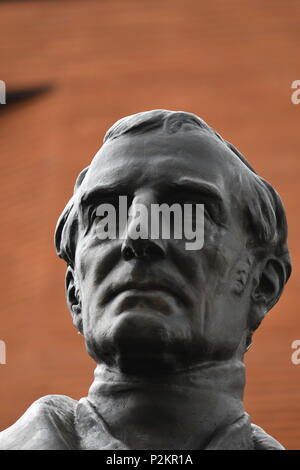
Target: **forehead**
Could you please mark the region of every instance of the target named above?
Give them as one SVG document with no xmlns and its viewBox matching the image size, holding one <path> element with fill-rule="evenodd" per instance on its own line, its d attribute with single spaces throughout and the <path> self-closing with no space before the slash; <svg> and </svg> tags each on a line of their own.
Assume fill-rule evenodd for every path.
<svg viewBox="0 0 300 470">
<path fill-rule="evenodd" d="M 204 130 L 198 130 L 168 134 L 157 131 L 136 135 L 127 134 L 106 143 L 95 156 L 85 179 L 85 188 L 91 188 L 99 184 L 128 185 L 133 189 L 145 185 L 157 187 L 167 182 L 176 181 L 183 176 L 192 177 L 198 177 L 207 182 L 213 183 L 223 190 L 227 187 L 232 187 L 233 179 L 237 172 L 243 171 L 243 165 L 238 158 L 221 141 Z"/>
</svg>

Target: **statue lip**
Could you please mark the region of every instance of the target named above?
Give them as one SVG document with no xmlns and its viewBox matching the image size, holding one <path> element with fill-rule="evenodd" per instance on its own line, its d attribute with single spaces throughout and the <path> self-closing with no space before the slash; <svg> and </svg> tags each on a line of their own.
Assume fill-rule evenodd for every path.
<svg viewBox="0 0 300 470">
<path fill-rule="evenodd" d="M 190 303 L 189 299 L 182 289 L 171 281 L 163 280 L 162 281 L 142 282 L 138 282 L 130 281 L 120 284 L 109 286 L 104 295 L 103 303 L 105 304 L 109 303 L 112 299 L 121 293 L 127 291 L 131 290 L 142 291 L 163 291 L 176 298 L 185 305 L 187 305 Z"/>
</svg>

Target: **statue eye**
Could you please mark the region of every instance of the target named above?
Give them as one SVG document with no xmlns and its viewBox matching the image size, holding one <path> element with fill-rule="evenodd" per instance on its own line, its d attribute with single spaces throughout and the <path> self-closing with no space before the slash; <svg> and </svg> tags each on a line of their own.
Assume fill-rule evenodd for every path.
<svg viewBox="0 0 300 470">
<path fill-rule="evenodd" d="M 98 210 L 98 206 L 91 206 L 87 212 L 86 222 L 89 227 L 96 221 L 96 222 L 100 222 L 106 215 L 105 213 L 102 215 L 100 215 Z"/>
<path fill-rule="evenodd" d="M 96 211 L 97 213 L 97 208 L 95 207 L 91 207 L 88 211 L 87 217 L 88 225 L 90 226 L 95 220 L 95 219 L 97 216 Z"/>
<path fill-rule="evenodd" d="M 193 221 L 196 217 L 196 208 L 197 204 L 203 204 L 204 206 L 204 214 L 206 218 L 207 219 L 212 223 L 214 223 L 213 215 L 212 215 L 210 206 L 206 203 L 202 201 L 187 200 L 182 204 L 187 204 L 192 205 L 192 213 Z"/>
<path fill-rule="evenodd" d="M 212 223 L 214 223 L 214 220 L 209 207 L 208 208 L 206 204 L 204 204 L 204 214 L 207 219 Z"/>
<path fill-rule="evenodd" d="M 88 223 L 91 224 L 97 219 L 98 222 L 102 220 L 107 214 L 105 208 L 102 215 L 101 211 L 99 209 L 101 205 L 105 206 L 108 205 L 113 207 L 111 208 L 115 211 L 117 215 L 119 211 L 119 199 L 117 195 L 107 195 L 107 197 L 103 197 L 99 203 L 91 205 L 87 211 L 87 215 Z"/>
</svg>

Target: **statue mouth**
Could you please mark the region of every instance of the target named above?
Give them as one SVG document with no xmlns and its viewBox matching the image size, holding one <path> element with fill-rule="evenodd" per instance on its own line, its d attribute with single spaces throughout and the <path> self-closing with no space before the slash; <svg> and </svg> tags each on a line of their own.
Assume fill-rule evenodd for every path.
<svg viewBox="0 0 300 470">
<path fill-rule="evenodd" d="M 164 281 L 146 282 L 138 282 L 130 281 L 114 285 L 108 287 L 104 294 L 103 301 L 104 305 L 111 301 L 120 294 L 127 291 L 131 291 L 136 293 L 140 295 L 141 293 L 150 294 L 161 292 L 167 293 L 173 297 L 179 302 L 185 306 L 188 306 L 190 303 L 188 296 L 183 292 L 181 288 L 171 281 L 163 280 Z"/>
</svg>

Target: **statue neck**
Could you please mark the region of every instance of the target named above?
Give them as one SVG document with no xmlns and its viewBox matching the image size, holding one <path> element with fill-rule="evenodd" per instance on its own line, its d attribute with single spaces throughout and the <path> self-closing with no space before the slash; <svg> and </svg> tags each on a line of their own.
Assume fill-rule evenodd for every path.
<svg viewBox="0 0 300 470">
<path fill-rule="evenodd" d="M 229 361 L 210 362 L 177 373 L 163 376 L 143 377 L 135 377 L 122 374 L 120 371 L 110 370 L 104 365 L 97 365 L 95 372 L 95 378 L 88 395 L 89 400 L 105 422 L 112 436 L 124 443 L 124 448 L 135 449 L 203 449 L 220 429 L 231 424 L 244 415 L 243 400 L 243 392 L 245 381 L 245 370 L 243 362 L 235 360 Z"/>
</svg>

